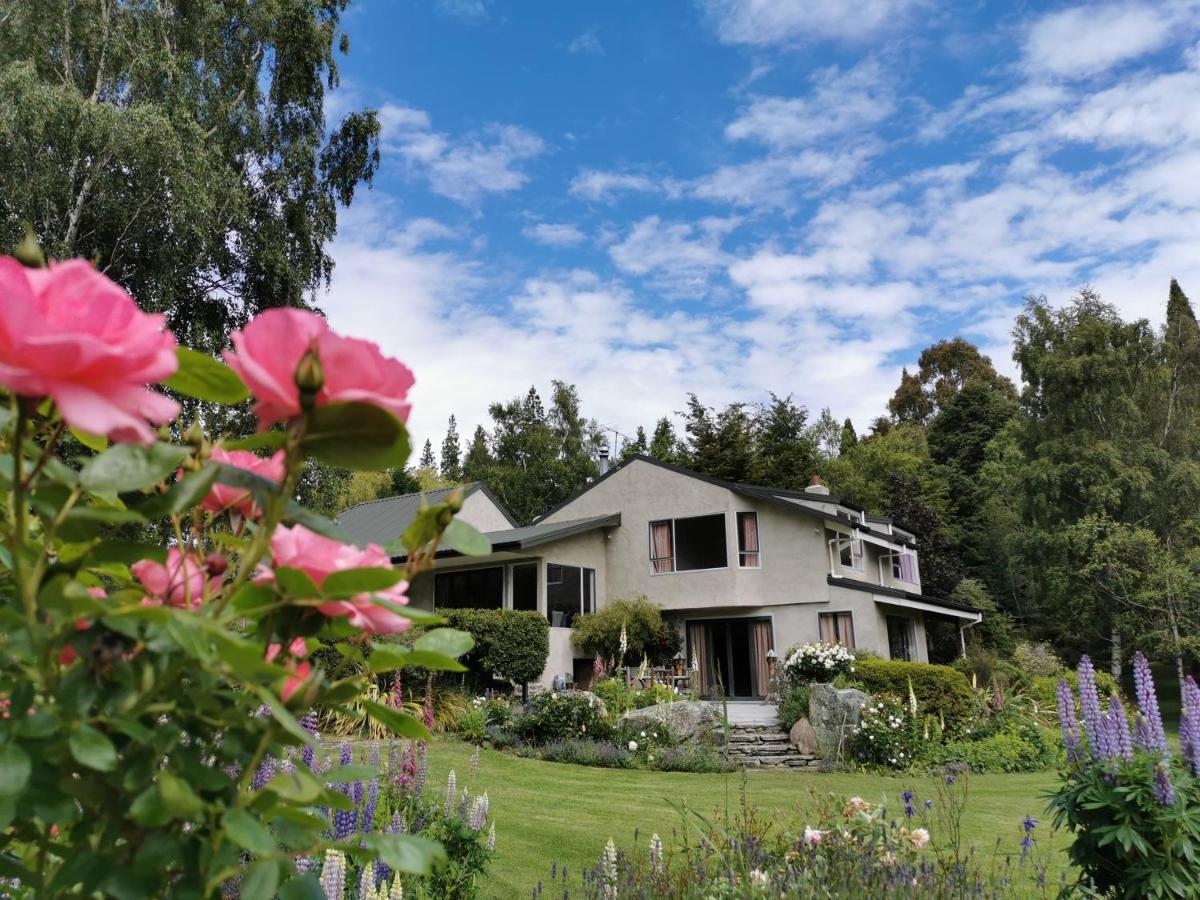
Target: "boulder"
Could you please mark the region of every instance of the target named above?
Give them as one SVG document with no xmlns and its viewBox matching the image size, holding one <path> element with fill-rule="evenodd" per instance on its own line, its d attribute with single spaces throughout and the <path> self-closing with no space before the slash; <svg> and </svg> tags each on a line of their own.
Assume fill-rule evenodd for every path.
<svg viewBox="0 0 1200 900">
<path fill-rule="evenodd" d="M 802 754 L 809 756 L 815 756 L 820 755 L 819 747 L 815 730 L 807 718 L 801 718 L 794 723 L 789 734 L 789 741 Z"/>
<path fill-rule="evenodd" d="M 830 684 L 813 684 L 810 688 L 810 700 L 809 719 L 821 755 L 826 759 L 834 759 L 840 757 L 844 751 L 846 742 L 853 730 L 859 723 L 862 709 L 869 699 L 868 695 L 857 689 L 839 689 Z"/>
<path fill-rule="evenodd" d="M 665 702 L 627 712 L 622 718 L 632 724 L 643 727 L 664 723 L 676 739 L 681 740 L 694 738 L 720 726 L 720 714 L 713 704 L 697 701 L 678 701 L 676 702 Z"/>
</svg>

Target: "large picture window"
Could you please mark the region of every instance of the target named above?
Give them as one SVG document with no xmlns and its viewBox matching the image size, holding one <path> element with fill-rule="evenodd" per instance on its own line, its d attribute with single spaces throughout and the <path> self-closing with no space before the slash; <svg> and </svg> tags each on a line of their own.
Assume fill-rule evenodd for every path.
<svg viewBox="0 0 1200 900">
<path fill-rule="evenodd" d="M 499 567 L 469 569 L 451 572 L 437 572 L 434 576 L 434 604 L 436 609 L 458 609 L 462 608 L 499 609 L 503 607 L 504 597 L 504 567 Z"/>
<path fill-rule="evenodd" d="M 538 574 L 539 564 L 535 562 L 528 563 L 514 564 L 511 568 L 512 609 L 516 610 L 531 611 L 537 611 L 538 605 Z"/>
<path fill-rule="evenodd" d="M 855 644 L 852 612 L 819 613 L 819 630 L 821 642 L 838 642 L 850 649 L 854 649 Z"/>
<path fill-rule="evenodd" d="M 710 515 L 657 521 L 650 523 L 650 558 L 653 571 L 657 574 L 684 571 L 723 568 L 728 566 L 728 557 L 724 514 Z"/>
<path fill-rule="evenodd" d="M 579 614 L 594 612 L 595 582 L 595 569 L 547 563 L 547 615 L 553 627 L 571 627 Z"/>
</svg>

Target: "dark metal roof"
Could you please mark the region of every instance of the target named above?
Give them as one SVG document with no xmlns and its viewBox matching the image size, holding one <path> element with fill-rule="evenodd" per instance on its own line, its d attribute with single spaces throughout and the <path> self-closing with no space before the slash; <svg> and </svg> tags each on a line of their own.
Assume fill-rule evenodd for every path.
<svg viewBox="0 0 1200 900">
<path fill-rule="evenodd" d="M 517 523 L 510 514 L 481 482 L 473 482 L 465 485 L 389 497 L 356 505 L 337 515 L 336 521 L 355 543 L 361 546 L 371 543 L 383 545 L 401 536 L 415 518 L 424 500 L 425 505 L 432 505 L 443 502 L 449 493 L 461 486 L 465 497 L 482 490 L 514 527 Z"/>
<path fill-rule="evenodd" d="M 925 595 L 885 586 L 843 577 L 828 575 L 827 582 L 831 585 L 870 593 L 896 597 L 971 613 L 981 613 L 983 611 L 967 604 L 947 599 L 936 598 Z"/>
<path fill-rule="evenodd" d="M 492 546 L 492 552 L 507 552 L 527 550 L 538 546 L 602 528 L 620 526 L 622 517 L 618 514 L 614 514 L 547 524 L 538 524 L 485 533 Z M 439 558 L 458 556 L 457 550 L 441 549 L 435 554 Z M 393 558 L 399 560 L 406 558 L 402 555 Z"/>
</svg>

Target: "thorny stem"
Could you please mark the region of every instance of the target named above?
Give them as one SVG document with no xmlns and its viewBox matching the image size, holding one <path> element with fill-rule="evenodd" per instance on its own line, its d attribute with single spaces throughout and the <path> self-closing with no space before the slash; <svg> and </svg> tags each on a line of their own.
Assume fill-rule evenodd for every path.
<svg viewBox="0 0 1200 900">
<path fill-rule="evenodd" d="M 36 476 L 41 472 L 52 456 L 57 444 L 66 428 L 65 422 L 60 421 L 53 430 L 32 469 L 21 484 L 22 490 L 28 490 Z"/>
</svg>

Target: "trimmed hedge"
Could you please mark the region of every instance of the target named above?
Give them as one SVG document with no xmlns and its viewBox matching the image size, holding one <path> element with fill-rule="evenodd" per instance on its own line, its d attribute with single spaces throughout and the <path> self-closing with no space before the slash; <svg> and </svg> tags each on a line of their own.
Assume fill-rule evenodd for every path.
<svg viewBox="0 0 1200 900">
<path fill-rule="evenodd" d="M 1074 695 L 1078 699 L 1078 673 L 1073 670 L 1065 670 L 1061 673 L 1056 675 L 1041 676 L 1034 678 L 1028 691 L 1029 695 L 1037 704 L 1038 715 L 1045 721 L 1058 722 L 1057 697 L 1057 685 L 1059 678 L 1066 678 Z M 1096 671 L 1096 684 L 1103 706 L 1107 710 L 1107 698 L 1113 694 L 1121 695 L 1116 681 L 1109 672 Z M 1078 714 L 1078 701 L 1076 700 L 1076 710 Z"/>
<path fill-rule="evenodd" d="M 523 684 L 539 678 L 545 668 L 549 653 L 549 624 L 544 616 L 534 611 L 462 609 L 444 611 L 448 626 L 471 633 L 476 645 L 463 660 L 472 673 Z"/>
<path fill-rule="evenodd" d="M 972 722 L 977 712 L 977 699 L 967 678 L 960 672 L 948 666 L 893 660 L 862 658 L 856 661 L 853 679 L 862 684 L 868 694 L 892 694 L 901 699 L 908 698 L 910 681 L 918 703 L 918 715 L 932 715 L 942 717 L 948 734 L 957 735 Z"/>
</svg>

